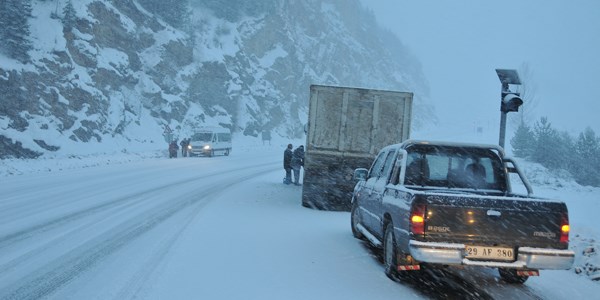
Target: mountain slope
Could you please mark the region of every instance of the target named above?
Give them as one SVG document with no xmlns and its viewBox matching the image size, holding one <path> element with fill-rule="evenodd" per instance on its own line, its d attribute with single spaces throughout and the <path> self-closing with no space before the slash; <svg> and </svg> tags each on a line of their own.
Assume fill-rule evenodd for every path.
<svg viewBox="0 0 600 300">
<path fill-rule="evenodd" d="M 147 1 L 82 0 L 73 2 L 74 19 L 66 23 L 66 14 L 61 14 L 66 3 L 34 1 L 30 26 L 34 49 L 30 51 L 31 63 L 25 64 L 0 55 L 0 150 L 0 157 L 36 157 L 40 155 L 65 154 L 81 151 L 89 153 L 122 148 L 162 148 L 165 141 L 162 135 L 165 124 L 174 129 L 175 138 L 186 137 L 196 126 L 219 125 L 250 136 L 257 136 L 266 129 L 286 138 L 301 138 L 307 117 L 309 84 L 328 84 L 415 92 L 415 126 L 432 117 L 432 109 L 427 103 L 427 86 L 418 61 L 394 35 L 379 28 L 372 14 L 363 8 L 357 0 L 270 0 L 233 5 L 228 1 L 192 1 L 189 15 L 182 29 L 175 28 L 148 10 Z"/>
</svg>

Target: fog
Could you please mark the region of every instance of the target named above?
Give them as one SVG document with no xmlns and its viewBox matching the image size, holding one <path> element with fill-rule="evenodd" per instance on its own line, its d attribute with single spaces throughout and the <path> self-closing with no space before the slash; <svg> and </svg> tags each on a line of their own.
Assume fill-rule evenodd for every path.
<svg viewBox="0 0 600 300">
<path fill-rule="evenodd" d="M 434 129 L 455 136 L 478 130 L 485 136 L 497 136 L 499 125 L 500 82 L 495 72 L 495 68 L 520 70 L 521 80 L 536 104 L 529 119 L 531 124 L 545 115 L 556 129 L 577 135 L 589 126 L 598 134 L 600 130 L 600 123 L 596 115 L 600 110 L 600 40 L 598 36 L 600 29 L 600 2 L 593 0 L 576 1 L 542 0 L 525 1 L 513 0 L 491 2 L 474 0 L 452 1 L 367 0 L 361 0 L 364 5 L 372 10 L 381 26 L 394 32 L 400 39 L 420 60 L 430 87 L 430 96 L 441 124 Z M 528 66 L 530 75 L 522 74 L 523 66 Z M 517 115 L 512 113 L 508 115 L 509 121 Z M 528 99 L 524 97 L 526 111 Z M 507 135 L 507 142 L 512 134 Z"/>
</svg>

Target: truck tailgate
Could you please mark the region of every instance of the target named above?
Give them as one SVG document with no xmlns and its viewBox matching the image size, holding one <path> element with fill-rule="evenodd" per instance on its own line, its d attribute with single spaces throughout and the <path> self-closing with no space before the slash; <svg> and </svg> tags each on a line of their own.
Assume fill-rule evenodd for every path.
<svg viewBox="0 0 600 300">
<path fill-rule="evenodd" d="M 562 224 L 567 216 L 567 209 L 564 203 L 521 200 L 513 198 L 505 199 L 478 197 L 458 197 L 453 195 L 448 197 L 440 196 L 427 197 L 427 213 L 424 240 L 434 242 L 446 242 L 492 246 L 523 247 L 533 247 L 563 249 L 567 247 L 566 243 L 560 242 Z"/>
</svg>

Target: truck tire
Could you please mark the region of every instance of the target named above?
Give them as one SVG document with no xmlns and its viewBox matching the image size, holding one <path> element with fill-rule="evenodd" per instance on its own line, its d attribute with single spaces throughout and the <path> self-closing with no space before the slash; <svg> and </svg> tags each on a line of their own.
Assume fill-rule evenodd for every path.
<svg viewBox="0 0 600 300">
<path fill-rule="evenodd" d="M 530 277 L 528 276 L 521 276 L 517 275 L 516 270 L 517 269 L 498 268 L 499 274 L 500 276 L 505 282 L 513 284 L 522 284 Z"/>
<path fill-rule="evenodd" d="M 225 154 L 223 155 L 228 156 L 230 152 L 230 149 L 226 149 L 225 152 Z"/>
<path fill-rule="evenodd" d="M 393 229 L 393 225 L 390 221 L 385 227 L 383 243 L 383 258 L 385 274 L 391 279 L 394 280 L 398 280 L 397 261 L 397 249 Z"/>
<path fill-rule="evenodd" d="M 365 238 L 363 234 L 357 229 L 357 225 L 360 224 L 360 220 L 361 221 L 357 206 L 356 201 L 353 201 L 352 207 L 351 210 L 351 227 L 353 236 L 358 239 L 363 240 Z"/>
</svg>

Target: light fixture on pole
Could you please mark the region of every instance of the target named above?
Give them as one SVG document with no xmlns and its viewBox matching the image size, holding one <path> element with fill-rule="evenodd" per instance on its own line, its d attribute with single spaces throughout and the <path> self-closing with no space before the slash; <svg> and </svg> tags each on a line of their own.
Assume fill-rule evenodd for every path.
<svg viewBox="0 0 600 300">
<path fill-rule="evenodd" d="M 496 72 L 500 80 L 502 85 L 501 90 L 501 105 L 500 109 L 501 113 L 500 129 L 499 140 L 499 145 L 504 148 L 505 141 L 506 121 L 506 117 L 508 112 L 517 112 L 519 108 L 523 103 L 523 101 L 520 97 L 519 93 L 510 91 L 510 85 L 521 85 L 521 83 L 517 71 L 512 69 L 496 69 Z"/>
</svg>

